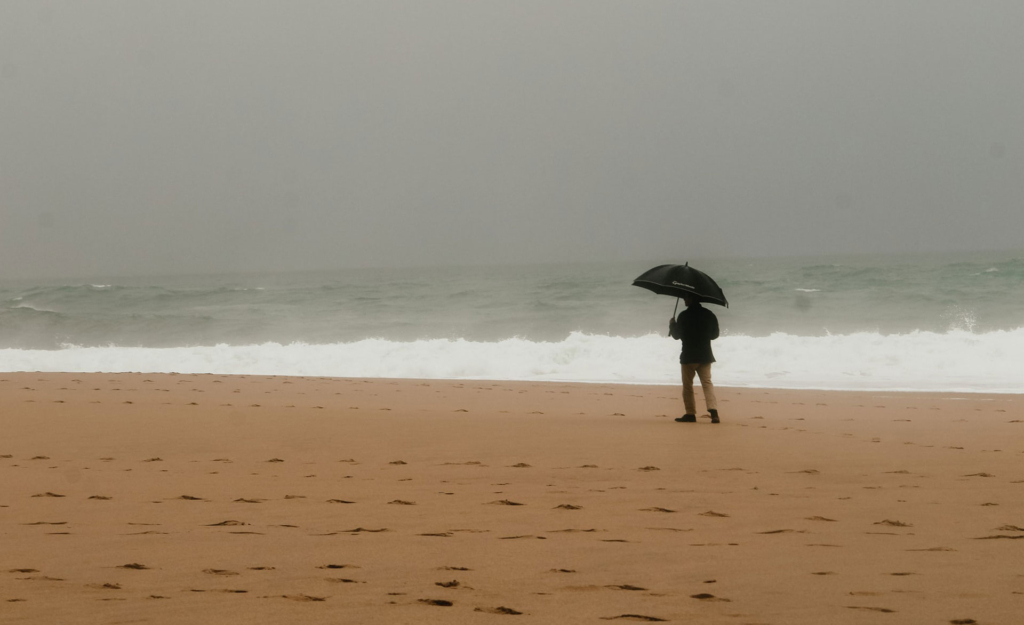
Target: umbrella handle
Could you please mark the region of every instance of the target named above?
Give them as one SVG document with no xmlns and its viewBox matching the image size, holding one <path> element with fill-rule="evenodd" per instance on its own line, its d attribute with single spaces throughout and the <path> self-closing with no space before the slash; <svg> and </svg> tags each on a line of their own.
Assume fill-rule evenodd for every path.
<svg viewBox="0 0 1024 625">
<path fill-rule="evenodd" d="M 677 298 L 674 311 L 673 314 L 673 319 L 675 319 L 678 308 L 679 299 L 677 296 Z"/>
</svg>

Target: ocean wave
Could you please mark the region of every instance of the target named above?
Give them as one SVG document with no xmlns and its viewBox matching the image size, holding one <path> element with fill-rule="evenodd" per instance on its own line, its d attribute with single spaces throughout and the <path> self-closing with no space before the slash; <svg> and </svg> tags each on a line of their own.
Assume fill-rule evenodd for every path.
<svg viewBox="0 0 1024 625">
<path fill-rule="evenodd" d="M 59 314 L 59 311 L 54 310 L 45 308 L 38 306 L 34 306 L 30 304 L 17 304 L 19 305 L 10 306 L 8 310 L 19 310 L 30 311 L 39 313 L 54 314 Z"/>
<path fill-rule="evenodd" d="M 371 339 L 332 344 L 276 343 L 157 348 L 65 346 L 57 350 L 0 349 L 0 371 L 119 372 L 123 371 L 435 379 L 476 379 L 678 384 L 678 343 L 658 335 L 627 337 L 573 333 L 563 340 L 548 342 L 515 338 L 491 342 L 445 339 L 406 341 Z M 715 342 L 715 382 L 724 386 L 809 389 L 1024 393 L 1024 328 L 978 334 L 958 330 L 941 333 L 918 331 L 902 334 L 861 333 L 810 337 L 779 333 L 763 337 L 725 335 Z"/>
</svg>

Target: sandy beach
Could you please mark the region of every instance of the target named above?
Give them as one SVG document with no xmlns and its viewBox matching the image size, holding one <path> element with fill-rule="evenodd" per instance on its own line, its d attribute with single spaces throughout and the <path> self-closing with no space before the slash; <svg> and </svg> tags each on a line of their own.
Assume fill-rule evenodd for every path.
<svg viewBox="0 0 1024 625">
<path fill-rule="evenodd" d="M 918 623 L 1020 623 L 1024 609 L 1024 403 L 1019 395 L 791 391 L 721 388 L 721 425 L 674 423 L 682 408 L 677 387 L 462 381 L 374 380 L 205 375 L 0 373 L 0 623 L 504 623 L 656 622 L 761 624 Z"/>
</svg>

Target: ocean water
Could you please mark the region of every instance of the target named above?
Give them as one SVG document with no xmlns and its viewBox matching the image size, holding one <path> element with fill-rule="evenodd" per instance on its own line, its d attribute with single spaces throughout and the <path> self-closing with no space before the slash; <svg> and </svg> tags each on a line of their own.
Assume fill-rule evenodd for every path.
<svg viewBox="0 0 1024 625">
<path fill-rule="evenodd" d="M 100 276 L 73 280 L 0 282 L 0 371 L 121 371 L 273 374 L 331 376 L 527 380 L 678 384 L 678 343 L 664 336 L 676 300 L 631 286 L 632 279 L 655 264 L 687 261 L 716 278 L 732 307 L 707 306 L 718 315 L 723 334 L 715 343 L 715 380 L 720 385 L 786 388 L 1024 392 L 1024 251 L 956 255 L 758 259 L 663 259 L 650 262 L 351 270 L 325 272 L 117 278 Z"/>
</svg>

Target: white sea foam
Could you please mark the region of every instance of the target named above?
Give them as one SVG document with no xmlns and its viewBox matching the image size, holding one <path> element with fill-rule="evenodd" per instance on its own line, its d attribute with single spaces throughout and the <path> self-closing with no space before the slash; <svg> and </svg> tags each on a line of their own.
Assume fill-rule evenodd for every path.
<svg viewBox="0 0 1024 625">
<path fill-rule="evenodd" d="M 120 372 L 124 371 L 358 377 L 533 380 L 669 384 L 678 384 L 678 343 L 655 334 L 632 338 L 574 333 L 559 342 L 545 342 L 511 339 L 495 342 L 438 339 L 403 342 L 374 339 L 322 345 L 300 344 L 222 345 L 172 348 L 88 347 L 67 346 L 59 350 L 0 349 L 0 371 Z M 980 334 L 958 331 L 944 333 L 918 332 L 896 335 L 869 333 L 807 337 L 778 333 L 765 337 L 723 336 L 713 344 L 718 360 L 713 374 L 720 385 L 775 388 L 939 391 L 1024 393 L 1024 328 Z"/>
<path fill-rule="evenodd" d="M 36 306 L 28 304 L 19 304 L 11 307 L 11 308 L 16 309 L 25 309 L 34 311 L 39 312 L 56 312 L 55 310 L 39 306 Z"/>
<path fill-rule="evenodd" d="M 820 292 L 820 289 L 808 288 L 796 288 L 795 290 L 799 292 L 809 293 L 812 292 Z"/>
</svg>

